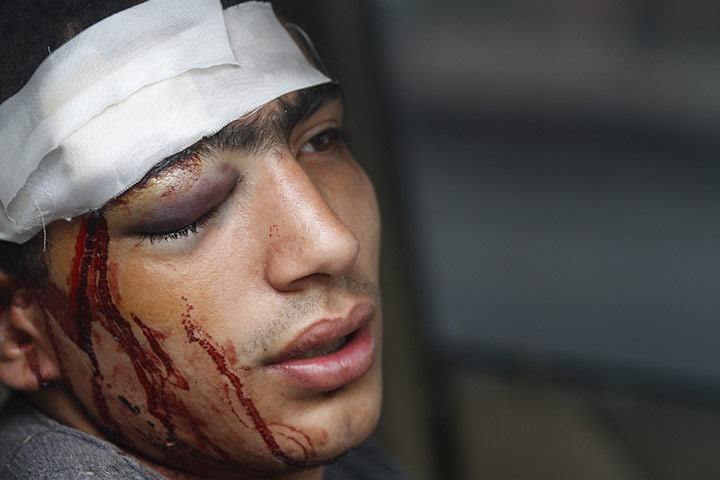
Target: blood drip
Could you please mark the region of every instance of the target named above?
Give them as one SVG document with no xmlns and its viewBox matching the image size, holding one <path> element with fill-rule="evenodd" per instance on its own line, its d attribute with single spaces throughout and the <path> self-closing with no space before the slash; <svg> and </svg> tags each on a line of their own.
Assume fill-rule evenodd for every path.
<svg viewBox="0 0 720 480">
<path fill-rule="evenodd" d="M 224 357 L 219 351 L 214 344 L 213 338 L 199 326 L 191 322 L 188 308 L 188 313 L 184 314 L 183 322 L 189 343 L 197 342 L 206 352 L 216 365 L 219 372 L 229 380 L 234 387 L 238 399 L 253 423 L 257 432 L 261 435 L 267 447 L 274 456 L 289 465 L 301 466 L 307 463 L 308 451 L 297 440 L 292 439 L 304 449 L 306 459 L 302 462 L 298 462 L 287 455 L 279 446 L 274 436 L 261 416 L 250 398 L 243 394 L 243 385 L 238 376 L 229 369 Z M 296 430 L 289 427 L 287 429 Z"/>
<path fill-rule="evenodd" d="M 109 424 L 110 416 L 107 402 L 102 392 L 102 385 L 103 377 L 100 372 L 92 341 L 92 329 L 93 311 L 88 292 L 89 287 L 88 283 L 91 264 L 94 268 L 93 275 L 90 279 L 95 280 L 97 268 L 102 262 L 98 249 L 100 241 L 98 227 L 102 218 L 102 224 L 105 224 L 104 218 L 96 213 L 83 218 L 81 229 L 76 241 L 76 256 L 73 263 L 72 279 L 70 300 L 73 308 L 73 316 L 77 320 L 78 334 L 76 340 L 87 355 L 91 363 L 93 374 L 91 380 L 93 399 L 98 416 L 107 424 Z M 81 258 L 77 257 L 78 252 L 82 252 Z"/>
<path fill-rule="evenodd" d="M 149 327 L 136 315 L 130 314 L 133 321 L 140 329 L 152 352 L 143 348 L 128 322 L 116 305 L 108 282 L 108 252 L 109 238 L 106 220 L 99 212 L 83 217 L 76 243 L 71 275 L 69 300 L 56 288 L 49 288 L 43 296 L 44 305 L 50 310 L 64 334 L 86 353 L 92 368 L 91 385 L 94 405 L 98 416 L 107 430 L 119 422 L 113 422 L 103 390 L 103 376 L 99 368 L 92 341 L 92 325 L 98 324 L 115 338 L 132 363 L 135 372 L 145 392 L 147 411 L 162 424 L 166 431 L 164 441 L 156 446 L 172 447 L 188 458 L 202 459 L 216 464 L 216 460 L 177 438 L 176 433 L 178 420 L 189 426 L 195 437 L 195 443 L 211 449 L 220 457 L 229 459 L 229 454 L 209 439 L 202 429 L 208 428 L 203 420 L 195 417 L 169 385 L 180 390 L 190 390 L 189 383 L 177 370 L 170 356 L 157 338 L 163 336 Z M 189 343 L 197 342 L 214 362 L 219 372 L 230 381 L 245 412 L 273 455 L 289 465 L 303 466 L 315 455 L 308 436 L 289 426 L 279 425 L 303 436 L 310 446 L 310 452 L 298 441 L 283 434 L 300 445 L 305 453 L 305 459 L 299 462 L 283 452 L 250 398 L 243 393 L 243 384 L 237 374 L 232 371 L 210 335 L 190 320 L 189 312 L 193 307 L 188 304 L 188 313 L 184 314 L 182 319 Z M 136 415 L 141 409 L 124 397 L 117 398 Z M 111 430 L 109 434 L 122 442 L 122 432 Z M 56 352 L 59 352 L 57 342 L 51 331 L 50 338 Z M 4 290 L 0 286 L 0 308 L 4 307 Z M 64 379 L 71 385 L 62 362 L 60 368 Z M 154 423 L 148 422 L 154 429 Z"/>
<path fill-rule="evenodd" d="M 189 388 L 184 378 L 176 373 L 169 356 L 159 345 L 156 338 L 142 324 L 141 328 L 153 352 L 146 351 L 135 336 L 128 321 L 124 318 L 115 303 L 110 292 L 107 263 L 109 238 L 105 219 L 99 214 L 91 214 L 83 217 L 75 247 L 75 254 L 70 275 L 70 296 L 51 284 L 37 290 L 41 305 L 49 312 L 66 337 L 85 352 L 90 362 L 92 373 L 90 380 L 93 401 L 96 413 L 106 434 L 121 443 L 125 443 L 123 434 L 114 427 L 120 423 L 113 420 L 102 388 L 112 389 L 112 385 L 106 384 L 100 371 L 92 342 L 93 324 L 99 325 L 113 336 L 130 359 L 137 376 L 145 391 L 148 412 L 166 428 L 165 437 L 162 442 L 151 442 L 162 448 L 170 443 L 187 453 L 188 457 L 216 461 L 189 445 L 177 441 L 174 437 L 176 426 L 171 417 L 171 412 L 180 416 L 189 423 L 199 444 L 207 444 L 217 453 L 227 459 L 227 453 L 212 443 L 202 431 L 205 422 L 193 417 L 182 402 L 173 392 L 166 388 L 166 380 L 171 377 L 170 385 L 185 390 Z M 64 384 L 73 387 L 61 354 L 60 345 L 53 328 L 47 328 L 48 336 L 54 349 Z M 120 400 L 126 406 L 130 405 L 129 401 Z"/>
<path fill-rule="evenodd" d="M 304 438 L 307 443 L 307 447 L 301 442 L 295 438 L 290 435 L 279 433 L 279 434 L 288 439 L 292 441 L 302 448 L 304 455 L 306 459 L 315 457 L 315 451 L 312 442 L 307 434 L 291 426 L 282 424 L 271 424 L 271 426 L 276 426 L 283 427 L 300 436 Z"/>
</svg>

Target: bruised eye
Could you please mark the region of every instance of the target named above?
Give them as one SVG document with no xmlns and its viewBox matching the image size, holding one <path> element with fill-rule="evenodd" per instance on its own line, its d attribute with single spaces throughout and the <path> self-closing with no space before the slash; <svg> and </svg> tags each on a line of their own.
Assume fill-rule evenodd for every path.
<svg viewBox="0 0 720 480">
<path fill-rule="evenodd" d="M 320 153 L 334 150 L 337 146 L 338 142 L 342 140 L 342 132 L 337 126 L 326 130 L 315 136 L 303 145 L 300 150 L 301 153 Z"/>
<path fill-rule="evenodd" d="M 202 229 L 210 225 L 215 216 L 219 213 L 228 202 L 236 188 L 242 179 L 235 171 L 222 174 L 222 169 L 217 177 L 201 181 L 185 195 L 181 195 L 166 203 L 160 198 L 154 211 L 146 215 L 139 224 L 135 226 L 133 233 L 142 239 L 154 243 L 160 241 L 169 242 L 200 233 Z"/>
<path fill-rule="evenodd" d="M 168 242 L 180 238 L 187 237 L 191 234 L 196 234 L 209 223 L 212 218 L 216 215 L 220 207 L 220 204 L 193 222 L 175 229 L 163 232 L 142 232 L 138 235 L 144 240 L 148 240 L 151 244 L 160 241 Z"/>
</svg>

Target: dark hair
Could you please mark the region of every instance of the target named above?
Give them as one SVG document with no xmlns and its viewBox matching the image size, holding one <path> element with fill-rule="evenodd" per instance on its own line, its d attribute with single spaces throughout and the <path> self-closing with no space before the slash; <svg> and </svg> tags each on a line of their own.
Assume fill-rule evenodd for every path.
<svg viewBox="0 0 720 480">
<path fill-rule="evenodd" d="M 114 13 L 143 2 L 139 0 L 5 0 L 0 8 L 0 101 L 3 101 L 18 91 L 28 80 L 36 69 L 48 55 L 81 31 Z"/>
<path fill-rule="evenodd" d="M 3 0 L 0 4 L 0 103 L 19 91 L 37 68 L 50 53 L 88 27 L 115 13 L 139 4 L 145 0 Z M 0 269 L 19 280 L 38 285 L 46 276 L 47 270 L 43 256 L 43 234 L 39 233 L 33 239 L 20 245 L 0 240 Z M 236 0 L 222 0 L 223 7 L 243 2 Z"/>
<path fill-rule="evenodd" d="M 18 244 L 5 241 L 0 241 L 0 269 L 19 283 L 25 285 L 37 285 L 42 283 L 47 278 L 47 267 L 44 259 L 43 242 L 42 233 L 36 235 L 28 241 L 22 244 Z"/>
</svg>

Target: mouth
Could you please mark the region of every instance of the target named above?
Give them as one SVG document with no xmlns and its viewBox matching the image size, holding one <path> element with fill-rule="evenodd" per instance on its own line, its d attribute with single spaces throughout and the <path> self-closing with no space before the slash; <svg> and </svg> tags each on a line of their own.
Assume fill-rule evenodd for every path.
<svg viewBox="0 0 720 480">
<path fill-rule="evenodd" d="M 267 368 L 306 389 L 319 392 L 331 391 L 353 382 L 369 370 L 373 363 L 375 347 L 374 337 L 369 327 L 369 323 L 375 312 L 374 306 L 367 304 L 359 304 L 354 307 L 347 317 L 320 320 L 302 332 L 277 355 L 271 358 L 266 364 Z"/>
<path fill-rule="evenodd" d="M 305 353 L 294 358 L 297 359 L 305 359 L 314 358 L 331 354 L 341 349 L 347 344 L 348 340 L 348 336 L 346 336 L 334 341 L 327 344 L 318 346 L 313 348 L 309 350 Z"/>
</svg>

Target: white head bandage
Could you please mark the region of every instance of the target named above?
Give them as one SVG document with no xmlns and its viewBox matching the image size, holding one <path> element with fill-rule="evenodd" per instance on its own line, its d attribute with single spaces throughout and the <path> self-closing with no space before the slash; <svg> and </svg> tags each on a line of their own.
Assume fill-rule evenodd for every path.
<svg viewBox="0 0 720 480">
<path fill-rule="evenodd" d="M 331 80 L 311 66 L 275 16 L 269 3 L 249 2 L 223 11 L 219 0 L 152 0 L 114 15 L 85 30 L 49 56 L 19 93 L 0 105 L 0 239 L 23 243 L 52 221 L 76 216 L 98 208 L 139 181 L 157 162 L 222 129 L 227 124 L 286 93 L 324 83 Z"/>
</svg>

